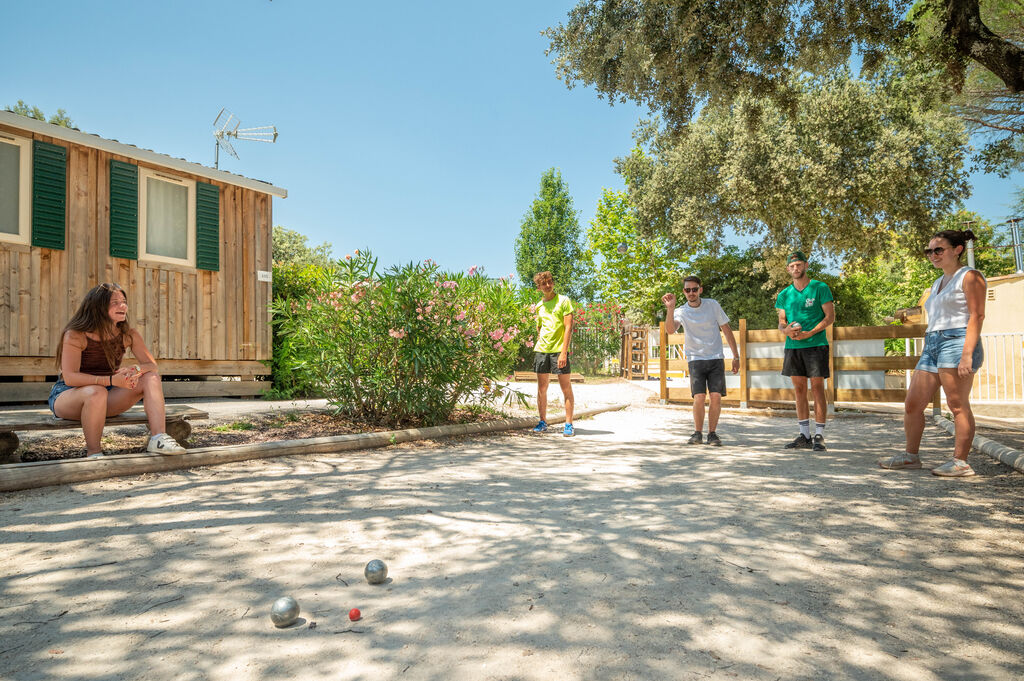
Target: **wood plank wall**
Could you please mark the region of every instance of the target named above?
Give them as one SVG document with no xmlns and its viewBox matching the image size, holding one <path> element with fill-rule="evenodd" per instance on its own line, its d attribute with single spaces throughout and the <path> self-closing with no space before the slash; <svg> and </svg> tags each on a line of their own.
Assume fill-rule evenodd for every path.
<svg viewBox="0 0 1024 681">
<path fill-rule="evenodd" d="M 39 357 L 55 357 L 60 332 L 88 289 L 99 283 L 113 281 L 124 287 L 129 301 L 129 318 L 158 360 L 213 361 L 225 374 L 252 374 L 251 361 L 271 358 L 270 298 L 271 283 L 257 281 L 257 270 L 271 271 L 272 196 L 222 182 L 212 182 L 221 189 L 220 218 L 220 271 L 215 272 L 109 257 L 109 160 L 139 163 L 104 151 L 0 126 L 2 131 L 68 147 L 66 251 L 29 247 L 0 242 L 0 357 L 6 358 L 7 375 L 39 374 Z M 172 175 L 207 182 L 211 180 L 139 162 Z M 16 358 L 24 358 L 25 370 L 19 372 Z M 231 371 L 226 361 L 238 361 L 237 371 Z"/>
</svg>

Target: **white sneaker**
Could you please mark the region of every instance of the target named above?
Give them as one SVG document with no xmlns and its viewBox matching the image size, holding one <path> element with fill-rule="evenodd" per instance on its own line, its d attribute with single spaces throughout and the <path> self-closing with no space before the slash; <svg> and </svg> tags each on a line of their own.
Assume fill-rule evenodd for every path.
<svg viewBox="0 0 1024 681">
<path fill-rule="evenodd" d="M 105 454 L 105 453 L 101 451 L 102 452 L 98 452 L 91 454 L 87 454 L 86 459 L 99 459 L 104 458 Z"/>
<path fill-rule="evenodd" d="M 932 475 L 944 477 L 957 477 L 972 476 L 976 474 L 966 461 L 954 458 L 940 466 L 931 470 Z"/>
<path fill-rule="evenodd" d="M 187 450 L 165 432 L 150 438 L 147 448 L 147 452 L 165 454 L 179 454 L 183 453 Z"/>
</svg>

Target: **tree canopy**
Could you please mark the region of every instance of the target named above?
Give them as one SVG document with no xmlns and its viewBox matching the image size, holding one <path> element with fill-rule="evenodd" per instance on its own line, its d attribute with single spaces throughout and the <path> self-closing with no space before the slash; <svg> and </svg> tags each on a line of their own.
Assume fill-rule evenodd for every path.
<svg viewBox="0 0 1024 681">
<path fill-rule="evenodd" d="M 619 171 L 625 178 L 641 224 L 648 233 L 666 235 L 687 249 L 719 248 L 728 229 L 760 241 L 771 271 L 787 250 L 796 248 L 841 260 L 851 257 L 870 257 L 885 247 L 881 233 L 892 231 L 905 242 L 917 244 L 969 190 L 963 162 L 967 140 L 961 122 L 918 106 L 910 83 L 901 80 L 872 85 L 844 74 L 821 79 L 800 78 L 790 86 L 795 95 L 792 111 L 782 108 L 769 98 L 740 95 L 731 106 L 706 106 L 693 123 L 676 130 L 648 122 L 637 130 L 639 146 L 630 156 L 617 160 Z"/>
<path fill-rule="evenodd" d="M 304 265 L 313 265 L 319 267 L 328 267 L 331 263 L 331 245 L 327 242 L 312 248 L 307 245 L 308 238 L 296 231 L 275 224 L 272 231 L 272 259 L 274 263 L 281 265 L 289 264 Z"/>
<path fill-rule="evenodd" d="M 36 106 L 31 106 L 19 99 L 16 105 L 6 107 L 6 110 L 10 112 L 53 124 L 68 128 L 73 128 L 74 124 L 68 115 L 65 109 L 59 108 L 55 114 L 47 118 L 41 109 Z"/>
<path fill-rule="evenodd" d="M 635 323 L 648 324 L 655 320 L 662 305 L 661 296 L 668 292 L 678 291 L 682 277 L 687 273 L 687 253 L 683 253 L 674 242 L 662 236 L 641 238 L 636 213 L 625 192 L 605 188 L 597 206 L 596 213 L 587 230 L 586 237 L 589 258 L 595 262 L 594 293 L 597 300 L 618 302 L 626 317 Z"/>
<path fill-rule="evenodd" d="M 515 243 L 515 261 L 517 273 L 524 285 L 531 286 L 533 276 L 539 271 L 551 271 L 557 290 L 576 300 L 589 298 L 590 288 L 590 266 L 581 243 L 581 229 L 568 186 L 557 169 L 552 168 L 545 171 L 541 177 L 540 190 L 521 222 L 520 233 Z"/>
<path fill-rule="evenodd" d="M 922 13 L 934 17 L 939 29 L 912 45 L 915 57 L 955 76 L 970 63 L 979 65 L 999 79 L 1010 93 L 1024 93 L 1024 48 L 992 31 L 981 18 L 980 0 L 920 0 L 909 17 L 910 0 L 866 0 L 836 3 L 832 0 L 676 0 L 582 0 L 570 12 L 567 22 L 545 31 L 558 75 L 571 88 L 578 82 L 591 87 L 611 102 L 631 100 L 646 104 L 671 126 L 686 124 L 701 105 L 729 104 L 740 95 L 771 98 L 781 106 L 792 99 L 792 75 L 807 73 L 821 75 L 846 67 L 855 50 L 869 69 L 894 47 L 902 45 L 920 28 L 912 19 Z"/>
</svg>

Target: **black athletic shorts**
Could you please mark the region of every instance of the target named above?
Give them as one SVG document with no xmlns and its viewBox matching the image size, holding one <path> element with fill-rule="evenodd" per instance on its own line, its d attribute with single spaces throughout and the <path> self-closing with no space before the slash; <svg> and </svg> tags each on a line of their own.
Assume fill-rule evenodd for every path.
<svg viewBox="0 0 1024 681">
<path fill-rule="evenodd" d="M 806 348 L 786 348 L 785 353 L 782 375 L 786 376 L 809 377 L 821 377 L 826 378 L 830 377 L 829 366 L 829 345 L 823 345 Z"/>
<path fill-rule="evenodd" d="M 722 396 L 726 396 L 726 386 L 724 364 L 722 358 L 712 360 L 694 360 L 688 362 L 691 394 L 694 395 L 706 393 L 718 393 Z"/>
<path fill-rule="evenodd" d="M 558 360 L 560 353 L 544 353 L 536 352 L 534 362 L 534 371 L 538 374 L 571 374 L 570 363 L 567 358 L 565 366 L 559 369 Z"/>
</svg>

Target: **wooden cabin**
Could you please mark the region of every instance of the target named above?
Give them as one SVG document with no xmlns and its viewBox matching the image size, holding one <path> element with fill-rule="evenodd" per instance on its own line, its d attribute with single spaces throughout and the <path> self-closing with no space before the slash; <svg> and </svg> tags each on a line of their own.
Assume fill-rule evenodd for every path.
<svg viewBox="0 0 1024 681">
<path fill-rule="evenodd" d="M 272 197 L 287 197 L 287 191 L 270 184 L 0 110 L 0 403 L 44 401 L 57 374 L 54 359 L 61 331 L 89 288 L 101 282 L 116 282 L 126 291 L 130 319 L 158 360 L 168 397 L 255 395 L 269 387 L 267 362 L 271 357 Z"/>
</svg>

